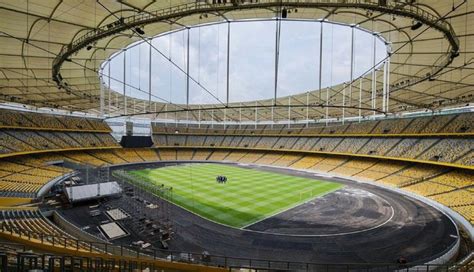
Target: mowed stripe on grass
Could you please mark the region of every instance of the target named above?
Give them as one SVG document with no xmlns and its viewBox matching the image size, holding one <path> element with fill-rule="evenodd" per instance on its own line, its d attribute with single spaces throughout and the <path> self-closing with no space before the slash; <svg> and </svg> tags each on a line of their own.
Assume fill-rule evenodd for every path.
<svg viewBox="0 0 474 272">
<path fill-rule="evenodd" d="M 173 186 L 173 202 L 178 205 L 188 210 L 213 221 L 234 227 L 241 228 L 298 205 L 316 197 L 323 195 L 341 188 L 341 184 L 259 170 L 219 164 L 189 164 L 176 166 L 130 171 L 131 173 L 157 185 Z M 218 184 L 215 177 L 219 175 L 225 175 L 228 179 L 227 184 Z"/>
</svg>

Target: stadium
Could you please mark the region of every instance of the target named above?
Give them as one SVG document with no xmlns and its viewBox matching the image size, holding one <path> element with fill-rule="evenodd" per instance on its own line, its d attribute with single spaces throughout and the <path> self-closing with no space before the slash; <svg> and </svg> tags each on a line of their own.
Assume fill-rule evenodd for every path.
<svg viewBox="0 0 474 272">
<path fill-rule="evenodd" d="M 474 2 L 465 0 L 151 0 L 0 0 L 0 271 L 444 271 L 474 271 Z"/>
</svg>

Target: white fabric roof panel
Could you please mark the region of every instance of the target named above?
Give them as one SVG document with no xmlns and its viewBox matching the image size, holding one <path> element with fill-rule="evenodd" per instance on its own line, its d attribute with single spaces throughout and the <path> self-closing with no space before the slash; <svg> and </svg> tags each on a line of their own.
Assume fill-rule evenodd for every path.
<svg viewBox="0 0 474 272">
<path fill-rule="evenodd" d="M 131 0 L 123 1 L 101 0 L 99 5 L 95 0 L 78 1 L 34 0 L 23 1 L 1 0 L 0 5 L 0 84 L 0 101 L 14 101 L 40 107 L 50 107 L 94 113 L 99 111 L 99 80 L 96 72 L 83 68 L 97 69 L 102 61 L 125 46 L 141 39 L 127 30 L 99 40 L 92 51 L 83 49 L 71 56 L 72 62 L 63 62 L 60 72 L 62 76 L 77 96 L 69 95 L 64 88 L 58 89 L 56 83 L 52 81 L 52 62 L 63 46 L 75 41 L 89 30 L 112 23 L 118 19 L 108 12 L 110 11 L 120 17 L 126 17 L 136 14 L 147 14 L 154 11 L 196 1 L 155 1 Z M 438 17 L 446 15 L 443 20 L 451 25 L 460 45 L 459 56 L 432 81 L 426 81 L 391 93 L 390 111 L 395 112 L 403 111 L 407 106 L 413 109 L 438 109 L 447 105 L 454 106 L 473 102 L 474 66 L 474 32 L 470 26 L 474 25 L 474 6 L 468 1 L 447 1 L 419 0 L 412 4 Z M 394 83 L 408 76 L 423 76 L 430 71 L 436 60 L 449 53 L 449 44 L 444 34 L 433 28 L 426 29 L 426 25 L 415 31 L 410 29 L 414 19 L 375 11 L 370 14 L 367 10 L 353 7 L 327 8 L 329 7 L 309 8 L 300 7 L 298 13 L 291 13 L 292 18 L 314 19 L 327 18 L 333 21 L 360 24 L 361 27 L 379 32 L 392 43 L 393 51 L 411 39 L 411 43 L 392 56 L 390 82 Z M 224 16 L 231 20 L 262 18 L 273 18 L 276 12 L 271 8 L 237 9 L 225 12 Z M 197 14 L 180 18 L 170 28 L 174 29 L 187 25 L 225 20 L 219 13 L 209 14 L 207 18 L 200 19 Z M 145 26 L 146 36 L 153 36 L 170 30 L 169 23 L 158 22 Z M 370 84 L 364 84 L 363 104 L 370 104 Z M 325 109 L 313 107 L 309 116 L 321 116 Z M 124 105 L 121 95 L 113 93 L 112 97 L 114 104 L 117 100 L 121 109 Z M 287 116 L 287 108 L 277 108 L 275 116 Z M 306 113 L 296 109 L 292 114 L 296 118 L 303 118 Z M 306 94 L 293 96 L 295 101 L 306 101 Z M 340 116 L 340 109 L 329 109 L 329 115 Z M 251 120 L 252 110 L 244 109 L 242 114 Z M 270 113 L 262 108 L 260 118 L 268 118 Z M 137 111 L 144 111 L 146 103 L 138 102 Z M 214 111 L 215 118 L 222 118 L 223 109 Z M 340 105 L 342 97 L 336 97 L 330 104 Z M 440 106 L 435 102 L 441 99 L 452 102 Z M 316 92 L 309 103 L 319 103 Z M 348 114 L 356 114 L 357 110 L 347 109 Z M 129 98 L 130 108 L 135 99 Z M 286 104 L 285 98 L 276 103 Z M 396 1 L 403 6 L 409 5 L 401 1 Z M 268 3 L 273 1 L 261 0 L 260 3 Z M 186 113 L 180 113 L 180 118 L 184 118 Z M 30 91 L 39 95 L 27 95 Z M 156 106 L 159 110 L 164 106 L 160 104 Z M 110 114 L 120 114 L 121 110 Z M 319 2 L 314 0 L 301 2 Z M 105 6 L 109 11 L 105 10 L 100 4 Z M 460 6 L 453 11 L 453 6 Z M 341 89 L 336 85 L 333 89 Z M 380 72 L 377 79 L 381 80 Z M 288 3 L 297 1 L 283 1 Z"/>
</svg>

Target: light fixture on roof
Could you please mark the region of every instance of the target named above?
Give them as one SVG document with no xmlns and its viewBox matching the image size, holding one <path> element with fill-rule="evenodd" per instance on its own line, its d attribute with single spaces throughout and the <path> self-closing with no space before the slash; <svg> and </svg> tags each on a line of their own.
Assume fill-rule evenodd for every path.
<svg viewBox="0 0 474 272">
<path fill-rule="evenodd" d="M 138 27 L 136 27 L 135 30 L 138 34 L 143 35 L 145 34 L 144 30 L 142 28 Z"/>
<path fill-rule="evenodd" d="M 414 21 L 411 27 L 411 30 L 416 30 L 420 28 L 423 24 L 422 22 L 418 21 Z"/>
</svg>

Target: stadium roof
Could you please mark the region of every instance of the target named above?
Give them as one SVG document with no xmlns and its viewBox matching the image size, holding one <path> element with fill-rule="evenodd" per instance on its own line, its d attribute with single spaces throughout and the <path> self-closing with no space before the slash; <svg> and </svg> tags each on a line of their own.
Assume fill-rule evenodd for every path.
<svg viewBox="0 0 474 272">
<path fill-rule="evenodd" d="M 474 25 L 474 4 L 464 0 L 442 1 L 427 0 L 373 1 L 276 0 L 230 1 L 226 4 L 210 4 L 214 1 L 98 0 L 75 1 L 71 0 L 33 0 L 25 1 L 0 0 L 0 45 L 2 49 L 0 56 L 0 101 L 21 103 L 37 107 L 46 107 L 93 113 L 99 113 L 101 104 L 99 70 L 100 64 L 111 55 L 132 43 L 162 33 L 192 25 L 220 21 L 233 21 L 255 18 L 274 18 L 281 15 L 282 10 L 298 9 L 297 13 L 288 14 L 288 18 L 320 19 L 353 24 L 380 34 L 389 42 L 393 53 L 390 62 L 390 99 L 389 112 L 394 113 L 410 110 L 438 109 L 463 105 L 473 101 L 474 65 L 474 32 L 470 26 Z M 291 118 L 305 119 L 307 114 L 312 120 L 323 117 L 327 106 L 329 116 L 337 117 L 341 116 L 341 106 L 344 99 L 346 116 L 358 116 L 358 93 L 350 100 L 342 95 L 343 86 L 333 86 L 328 104 L 319 94 L 317 89 L 309 94 L 310 109 L 307 113 L 307 93 L 291 97 Z M 279 98 L 274 104 L 272 100 L 227 105 L 188 106 L 202 109 L 202 119 L 209 118 L 212 109 L 212 117 L 216 120 L 228 120 L 255 120 L 255 104 L 260 107 L 257 114 L 259 120 L 268 120 L 272 111 L 275 120 L 288 119 L 288 98 Z M 127 113 L 160 112 L 152 117 L 163 117 L 164 109 L 170 113 L 177 111 L 178 118 L 197 119 L 197 111 L 185 112 L 186 105 L 177 105 L 136 100 L 132 98 L 124 99 L 114 91 L 110 104 L 108 90 L 103 90 L 103 105 L 108 109 L 109 103 L 111 111 L 106 113 L 114 116 L 122 114 L 127 99 Z M 362 82 L 362 115 L 371 115 L 371 83 L 368 79 Z M 377 73 L 377 89 L 382 89 L 383 73 Z M 140 27 L 144 34 L 137 32 L 135 27 Z M 382 112 L 380 100 L 376 106 Z M 358 82 L 354 89 L 360 88 Z"/>
</svg>

